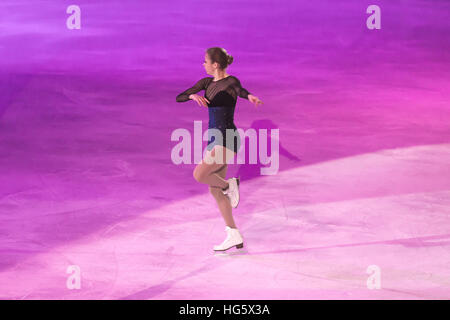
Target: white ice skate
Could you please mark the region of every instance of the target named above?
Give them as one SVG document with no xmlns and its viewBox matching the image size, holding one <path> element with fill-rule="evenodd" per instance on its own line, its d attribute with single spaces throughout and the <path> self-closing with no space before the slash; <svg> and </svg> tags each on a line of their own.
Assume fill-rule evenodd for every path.
<svg viewBox="0 0 450 320">
<path fill-rule="evenodd" d="M 229 249 L 235 246 L 239 249 L 243 248 L 243 239 L 238 229 L 236 228 L 231 228 L 228 226 L 226 226 L 225 231 L 227 232 L 227 236 L 223 243 L 219 245 L 215 245 L 214 247 L 214 251 L 224 251 Z"/>
<path fill-rule="evenodd" d="M 227 180 L 229 186 L 227 190 L 223 191 L 224 194 L 229 198 L 232 208 L 236 208 L 238 206 L 240 198 L 239 189 L 240 178 L 236 178 L 232 178 Z"/>
</svg>

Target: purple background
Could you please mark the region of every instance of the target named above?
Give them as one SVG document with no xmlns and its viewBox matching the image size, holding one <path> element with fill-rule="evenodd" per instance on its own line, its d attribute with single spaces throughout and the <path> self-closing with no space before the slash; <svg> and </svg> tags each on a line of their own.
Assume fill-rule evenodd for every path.
<svg viewBox="0 0 450 320">
<path fill-rule="evenodd" d="M 244 99 L 238 99 L 234 123 L 240 128 L 278 128 L 280 132 L 280 174 L 272 177 L 260 176 L 260 165 L 233 165 L 227 176 L 240 175 L 243 182 L 241 213 L 238 223 L 256 243 L 275 223 L 259 223 L 260 229 L 251 229 L 251 221 L 258 221 L 256 213 L 279 209 L 286 205 L 313 204 L 393 195 L 450 190 L 448 165 L 450 76 L 450 1 L 368 1 L 352 0 L 330 1 L 75 1 L 81 8 L 81 30 L 67 30 L 65 9 L 74 1 L 23 1 L 1 0 L 0 7 L 0 264 L 1 277 L 0 298 L 50 298 L 73 297 L 100 298 L 159 298 L 188 297 L 187 291 L 170 291 L 177 286 L 160 281 L 167 266 L 156 267 L 143 282 L 129 280 L 111 289 L 108 281 L 96 283 L 81 293 L 64 289 L 66 265 L 88 263 L 99 259 L 98 271 L 109 273 L 107 266 L 111 261 L 110 246 L 94 247 L 107 239 L 105 231 L 132 222 L 155 233 L 155 237 L 135 245 L 145 251 L 166 252 L 159 261 L 175 261 L 171 268 L 210 255 L 210 243 L 201 237 L 205 219 L 214 218 L 214 227 L 221 232 L 210 242 L 222 240 L 222 219 L 205 185 L 197 184 L 191 175 L 195 165 L 173 165 L 169 154 L 175 143 L 170 141 L 171 132 L 179 127 L 193 130 L 193 120 L 202 120 L 206 131 L 208 112 L 193 102 L 175 103 L 175 96 L 206 75 L 202 66 L 205 49 L 214 46 L 224 47 L 235 59 L 227 72 L 239 78 L 243 86 L 265 103 L 258 109 Z M 416 154 L 415 166 L 403 176 L 403 162 L 395 168 L 377 158 L 325 169 L 316 193 L 310 193 L 310 182 L 302 169 L 369 154 L 428 145 L 444 145 L 432 160 L 433 150 Z M 447 208 L 436 221 L 425 208 L 421 220 L 407 219 L 391 206 L 385 219 L 398 219 L 398 226 L 415 226 L 426 233 L 403 233 L 406 238 L 447 235 L 441 228 L 449 225 Z M 281 287 L 279 292 L 266 291 L 268 298 L 284 297 L 283 292 L 290 292 L 290 297 L 346 297 L 324 285 L 315 291 L 291 291 Z M 365 9 L 373 3 L 381 7 L 381 30 L 367 30 Z M 359 183 L 331 182 L 335 175 L 351 176 L 358 166 L 372 178 Z M 91 244 L 92 256 L 55 260 L 74 251 L 78 240 Z M 294 243 L 299 230 L 315 242 L 323 238 L 322 230 L 300 229 L 282 231 L 287 238 L 290 231 Z M 172 225 L 189 221 L 199 223 L 194 235 L 185 230 L 166 234 Z M 238 290 L 243 298 L 254 297 L 259 278 L 247 277 L 247 290 Z M 190 248 L 199 256 L 182 254 L 186 238 L 207 249 Z M 352 230 L 343 242 L 362 241 L 363 230 Z M 122 267 L 147 264 L 136 256 L 126 258 Z M 448 193 L 422 205 L 422 209 L 448 200 Z M 432 256 L 448 266 L 450 255 L 437 252 Z M 335 257 L 335 262 L 350 261 L 353 253 Z M 31 270 L 46 282 L 28 279 L 26 275 Z M 449 297 L 448 290 L 438 290 L 429 296 Z M 338 225 L 352 224 L 349 215 L 343 215 Z M 208 289 L 195 272 L 187 276 L 204 284 L 203 295 Z M 248 261 L 232 271 L 256 267 Z M 326 246 L 340 240 L 334 236 L 329 243 L 317 243 L 312 246 Z M 269 242 L 278 250 L 287 240 Z M 128 225 L 122 229 L 123 234 L 133 234 L 134 229 Z M 316 271 L 321 274 L 324 265 L 318 258 Z M 418 261 L 411 256 L 398 254 L 405 261 Z M 228 297 L 225 291 L 215 291 L 217 298 Z M 389 233 L 379 240 L 375 234 L 373 241 L 391 240 Z M 184 279 L 182 274 L 173 273 L 173 281 Z M 378 166 L 389 169 L 383 172 L 369 171 Z M 431 163 L 430 171 L 422 171 L 424 163 Z M 214 278 L 214 273 L 203 274 L 205 280 Z M 294 211 L 303 220 L 305 211 Z M 304 238 L 297 244 L 311 246 Z M 389 291 L 384 298 L 398 297 Z M 433 265 L 435 272 L 444 270 Z"/>
</svg>

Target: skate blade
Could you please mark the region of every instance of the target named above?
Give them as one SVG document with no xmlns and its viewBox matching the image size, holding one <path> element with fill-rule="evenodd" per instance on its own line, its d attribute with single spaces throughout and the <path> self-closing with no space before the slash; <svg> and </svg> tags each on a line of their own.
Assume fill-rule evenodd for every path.
<svg viewBox="0 0 450 320">
<path fill-rule="evenodd" d="M 214 251 L 214 256 L 224 258 L 232 257 L 234 256 L 247 255 L 248 253 L 247 249 L 237 250 L 233 250 L 232 252 L 230 248 L 228 251 Z"/>
<path fill-rule="evenodd" d="M 221 255 L 225 256 L 236 255 L 244 254 L 248 253 L 248 252 L 246 248 L 244 248 L 243 242 L 242 244 L 234 246 L 228 249 L 224 250 L 214 250 L 214 254 L 219 256 Z"/>
</svg>

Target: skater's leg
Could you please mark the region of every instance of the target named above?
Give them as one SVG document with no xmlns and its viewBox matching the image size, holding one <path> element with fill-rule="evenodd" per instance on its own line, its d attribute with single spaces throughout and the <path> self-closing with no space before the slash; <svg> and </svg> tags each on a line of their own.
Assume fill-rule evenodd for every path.
<svg viewBox="0 0 450 320">
<path fill-rule="evenodd" d="M 218 205 L 220 211 L 225 221 L 226 225 L 232 228 L 236 228 L 235 222 L 232 215 L 232 208 L 229 200 L 226 195 L 224 195 L 222 191 L 218 188 L 213 187 L 209 186 L 210 193 L 212 194 L 216 201 Z M 215 173 L 221 177 L 221 178 L 225 179 L 228 165 L 224 165 L 220 170 Z"/>
<path fill-rule="evenodd" d="M 219 175 L 216 172 L 222 169 L 226 164 L 226 155 L 225 148 L 221 146 L 216 146 L 212 151 L 210 155 L 206 156 L 211 159 L 215 157 L 215 153 L 218 148 L 223 148 L 222 155 L 223 157 L 221 162 L 217 163 L 209 163 L 206 158 L 199 163 L 194 170 L 193 175 L 196 180 L 201 183 L 207 184 L 212 187 L 220 189 L 224 189 L 228 187 L 228 182 L 223 178 Z"/>
</svg>

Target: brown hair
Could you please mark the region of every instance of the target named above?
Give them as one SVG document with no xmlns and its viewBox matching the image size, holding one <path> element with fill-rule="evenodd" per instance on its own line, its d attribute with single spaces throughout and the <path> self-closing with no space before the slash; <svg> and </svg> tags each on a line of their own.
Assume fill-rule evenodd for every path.
<svg viewBox="0 0 450 320">
<path fill-rule="evenodd" d="M 228 67 L 233 61 L 233 57 L 227 53 L 225 49 L 218 47 L 213 47 L 208 49 L 207 49 L 206 53 L 207 53 L 212 63 L 217 62 L 220 66 L 221 69 L 224 69 Z"/>
</svg>

